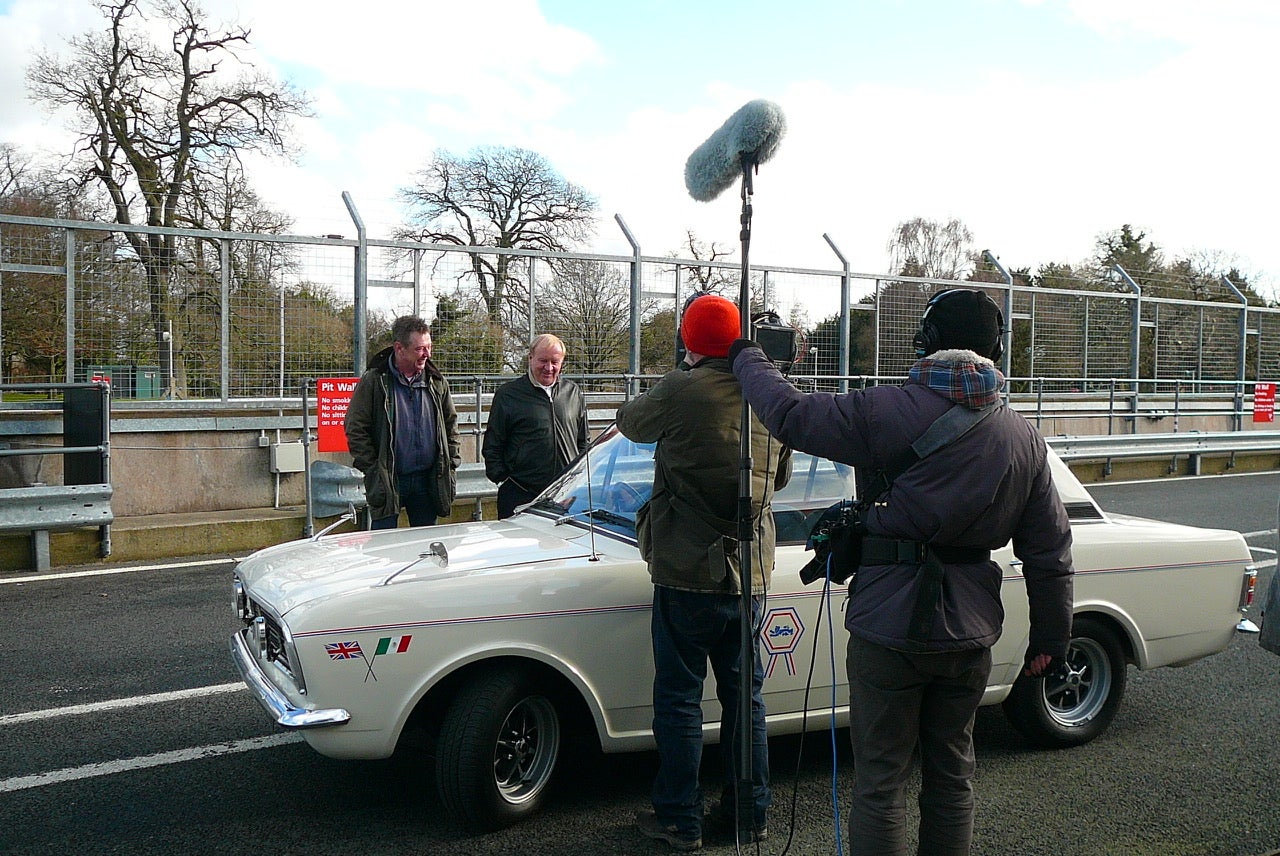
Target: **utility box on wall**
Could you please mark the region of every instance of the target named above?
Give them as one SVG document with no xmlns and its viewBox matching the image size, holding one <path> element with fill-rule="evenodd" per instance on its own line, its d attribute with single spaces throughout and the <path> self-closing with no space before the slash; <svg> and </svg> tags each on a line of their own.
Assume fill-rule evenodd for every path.
<svg viewBox="0 0 1280 856">
<path fill-rule="evenodd" d="M 77 370 L 77 382 L 105 382 L 109 384 L 112 396 L 119 398 L 133 398 L 132 367 L 128 365 L 110 365 L 100 364 L 85 366 L 83 370 Z"/>
<path fill-rule="evenodd" d="M 158 366 L 133 366 L 134 386 L 133 390 L 135 399 L 158 399 L 162 397 L 164 392 L 164 383 Z"/>
<path fill-rule="evenodd" d="M 289 473 L 304 472 L 304 451 L 302 442 L 273 444 L 270 448 L 270 471 L 274 473 Z"/>
<path fill-rule="evenodd" d="M 78 368 L 76 372 L 77 382 L 88 382 L 105 381 L 110 385 L 112 397 L 128 399 L 161 399 L 164 392 L 164 379 L 161 375 L 159 367 L 150 365 L 98 364 Z"/>
</svg>

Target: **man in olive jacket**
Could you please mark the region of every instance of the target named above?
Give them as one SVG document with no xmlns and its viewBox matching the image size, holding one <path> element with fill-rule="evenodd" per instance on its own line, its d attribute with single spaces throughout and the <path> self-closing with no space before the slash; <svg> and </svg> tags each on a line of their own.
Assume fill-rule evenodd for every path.
<svg viewBox="0 0 1280 856">
<path fill-rule="evenodd" d="M 724 781 L 720 804 L 712 811 L 712 824 L 724 826 L 735 820 L 734 784 L 738 779 L 739 666 L 742 655 L 741 590 L 736 519 L 742 412 L 741 393 L 725 356 L 740 331 L 739 311 L 731 301 L 716 295 L 702 295 L 687 306 L 680 329 L 687 351 L 683 368 L 668 373 L 650 390 L 622 406 L 616 415 L 620 431 L 635 442 L 656 442 L 653 494 L 637 515 L 637 539 L 654 584 L 652 639 L 655 669 L 653 725 L 660 765 L 652 790 L 652 809 L 636 817 L 642 833 L 682 851 L 701 847 L 704 808 L 699 776 L 703 736 L 700 706 L 709 659 L 722 709 L 720 740 Z M 774 491 L 788 483 L 791 455 L 752 415 L 751 581 L 754 627 L 774 564 L 775 529 L 770 505 Z M 745 841 L 766 837 L 766 813 L 771 801 L 762 693 L 763 665 L 756 650 L 752 679 L 752 817 L 736 819 Z"/>
<path fill-rule="evenodd" d="M 402 316 L 393 323 L 393 345 L 374 354 L 353 393 L 345 419 L 345 431 L 355 467 L 363 473 L 371 529 L 396 528 L 401 507 L 406 511 L 410 526 L 434 525 L 439 516 L 448 516 L 456 493 L 456 470 L 461 461 L 457 417 L 446 380 L 430 360 L 432 343 L 429 325 L 417 316 Z"/>
</svg>

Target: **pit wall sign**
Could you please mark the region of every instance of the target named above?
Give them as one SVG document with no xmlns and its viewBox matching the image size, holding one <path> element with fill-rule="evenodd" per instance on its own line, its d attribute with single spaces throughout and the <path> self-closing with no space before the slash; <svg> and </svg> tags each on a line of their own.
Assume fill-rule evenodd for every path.
<svg viewBox="0 0 1280 856">
<path fill-rule="evenodd" d="M 1274 420 L 1276 384 L 1272 382 L 1255 383 L 1253 406 L 1253 423 L 1272 423 Z"/>
<path fill-rule="evenodd" d="M 321 378 L 316 380 L 317 416 L 317 451 L 322 452 L 349 452 L 344 426 L 345 420 L 351 397 L 358 379 L 351 377 Z"/>
</svg>

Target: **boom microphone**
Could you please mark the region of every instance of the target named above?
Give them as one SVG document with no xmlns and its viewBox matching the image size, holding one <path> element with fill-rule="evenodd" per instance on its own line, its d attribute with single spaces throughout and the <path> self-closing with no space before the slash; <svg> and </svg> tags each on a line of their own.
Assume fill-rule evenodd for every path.
<svg viewBox="0 0 1280 856">
<path fill-rule="evenodd" d="M 745 162 L 749 166 L 762 164 L 774 155 L 785 132 L 785 119 L 780 107 L 770 101 L 759 99 L 747 103 L 736 112 L 700 146 L 690 155 L 685 168 L 685 184 L 693 199 L 704 202 L 713 200 L 732 184 L 743 172 Z"/>
</svg>

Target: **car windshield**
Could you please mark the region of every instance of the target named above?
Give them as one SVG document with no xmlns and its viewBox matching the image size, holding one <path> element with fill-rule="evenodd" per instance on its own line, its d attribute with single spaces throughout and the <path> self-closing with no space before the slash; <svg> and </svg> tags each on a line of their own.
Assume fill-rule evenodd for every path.
<svg viewBox="0 0 1280 856">
<path fill-rule="evenodd" d="M 635 538 L 635 515 L 652 493 L 654 444 L 634 443 L 611 426 L 596 439 L 587 454 L 581 457 L 526 510 L 552 518 L 559 524 L 572 524 L 585 527 L 590 519 L 597 528 L 628 538 Z M 797 452 L 792 460 L 792 478 L 786 488 L 775 495 L 773 503 L 779 543 L 804 542 L 813 518 L 830 504 L 855 495 L 853 468 Z"/>
</svg>

